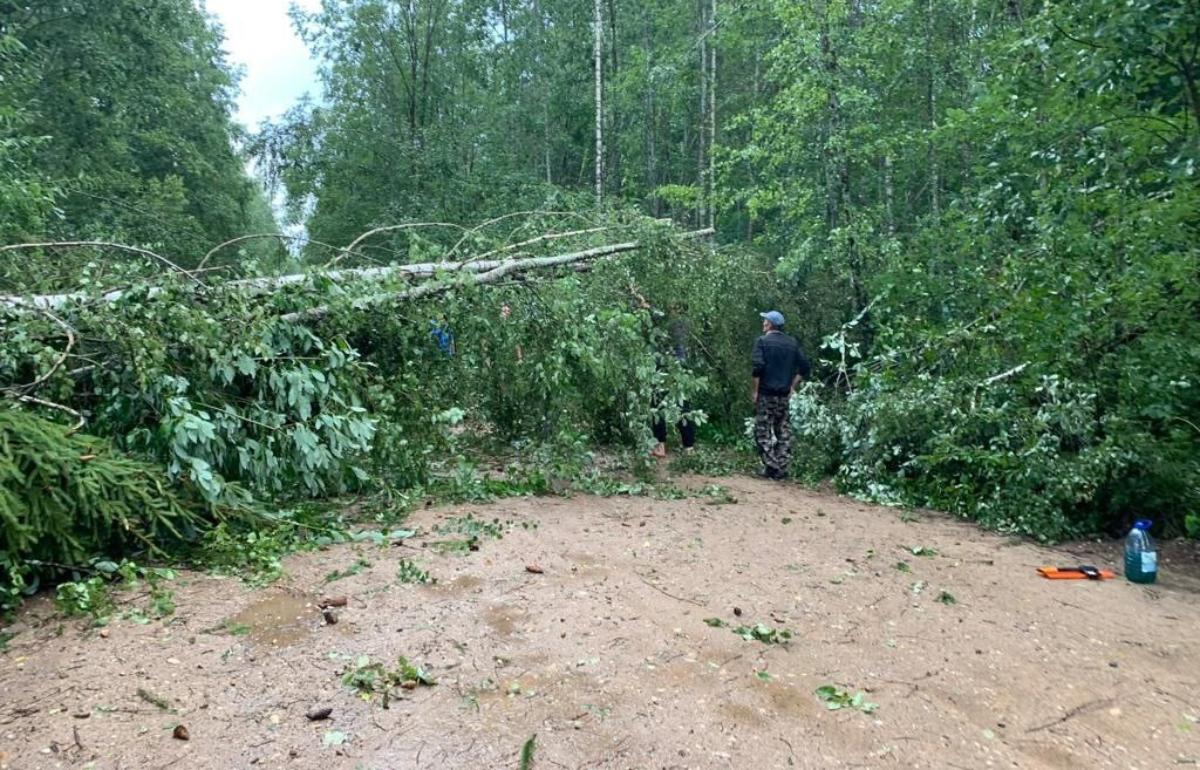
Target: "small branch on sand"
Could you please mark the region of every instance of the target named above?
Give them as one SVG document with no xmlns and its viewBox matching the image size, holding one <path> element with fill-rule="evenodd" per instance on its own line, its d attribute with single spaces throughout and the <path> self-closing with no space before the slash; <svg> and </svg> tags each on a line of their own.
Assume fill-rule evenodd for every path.
<svg viewBox="0 0 1200 770">
<path fill-rule="evenodd" d="M 1113 699 L 1106 698 L 1104 699 L 1097 699 L 1083 703 L 1069 710 L 1062 716 L 1054 720 L 1038 726 L 1029 729 L 1025 732 L 1030 733 L 1042 731 L 1066 722 L 1075 717 L 1087 712 L 1096 710 L 1107 706 L 1114 702 Z"/>
<path fill-rule="evenodd" d="M 703 603 L 673 594 L 667 591 L 654 583 L 640 573 L 635 572 L 641 581 L 651 588 L 670 598 L 699 607 L 705 607 Z"/>
</svg>

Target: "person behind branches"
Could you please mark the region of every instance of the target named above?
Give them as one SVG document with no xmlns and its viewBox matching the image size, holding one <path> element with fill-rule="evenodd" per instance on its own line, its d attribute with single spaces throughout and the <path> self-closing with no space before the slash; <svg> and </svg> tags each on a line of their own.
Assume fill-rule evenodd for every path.
<svg viewBox="0 0 1200 770">
<path fill-rule="evenodd" d="M 687 344 L 689 329 L 683 314 L 684 308 L 677 304 L 671 306 L 671 318 L 668 331 L 671 343 L 671 353 L 682 366 L 687 360 Z M 686 416 L 691 410 L 691 404 L 685 399 L 680 405 L 683 416 L 677 424 L 684 452 L 689 453 L 694 451 L 696 431 L 694 422 Z M 662 460 L 668 455 L 666 446 L 668 431 L 665 419 L 660 415 L 655 417 L 651 425 L 652 432 L 657 443 L 651 453 L 652 457 Z M 652 307 L 632 282 L 629 287 L 638 308 L 649 312 L 652 323 L 657 324 L 663 320 L 665 314 Z M 662 404 L 665 394 L 657 390 L 653 397 L 653 406 L 656 410 Z M 665 366 L 662 353 L 656 353 L 656 365 L 660 372 Z"/>
<path fill-rule="evenodd" d="M 681 306 L 672 306 L 669 332 L 671 343 L 671 353 L 682 366 L 687 364 L 687 345 L 689 329 Z M 695 423 L 686 416 L 691 410 L 691 404 L 685 398 L 680 405 L 683 415 L 677 425 L 684 453 L 694 452 L 696 433 Z M 667 454 L 666 445 L 668 432 L 665 419 L 661 415 L 656 417 L 652 425 L 652 431 L 658 443 L 652 452 L 652 456 L 658 459 L 665 459 Z M 655 401 L 656 408 L 661 402 L 662 397 L 658 396 Z"/>
</svg>

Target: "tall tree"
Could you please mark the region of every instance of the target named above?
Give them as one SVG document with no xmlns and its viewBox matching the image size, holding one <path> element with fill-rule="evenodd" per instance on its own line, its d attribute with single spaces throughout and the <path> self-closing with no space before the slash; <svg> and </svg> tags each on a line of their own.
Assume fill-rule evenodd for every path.
<svg viewBox="0 0 1200 770">
<path fill-rule="evenodd" d="M 46 223 L 46 237 L 115 239 L 154 245 L 177 256 L 185 265 L 205 252 L 205 246 L 243 232 L 257 191 L 244 173 L 243 160 L 233 147 L 238 135 L 230 116 L 237 82 L 222 53 L 220 32 L 190 0 L 159 0 L 149 4 L 135 0 L 0 2 L 3 33 L 19 41 L 26 51 L 20 76 L 3 84 L 15 103 L 32 107 L 26 113 L 30 133 L 45 137 L 37 152 L 38 175 L 59 188 L 56 217 Z"/>
<path fill-rule="evenodd" d="M 603 90 L 603 52 L 604 28 L 602 10 L 602 0 L 594 0 L 593 38 L 594 66 L 595 149 L 595 193 L 597 206 L 601 204 L 604 192 L 605 172 L 604 117 Z"/>
</svg>

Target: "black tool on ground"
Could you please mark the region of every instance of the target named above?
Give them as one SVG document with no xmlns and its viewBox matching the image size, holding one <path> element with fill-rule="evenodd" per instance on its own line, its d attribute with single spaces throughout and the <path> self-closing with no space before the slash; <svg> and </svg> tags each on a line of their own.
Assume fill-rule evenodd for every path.
<svg viewBox="0 0 1200 770">
<path fill-rule="evenodd" d="M 1059 580 L 1079 580 L 1084 579 L 1098 581 L 1111 579 L 1116 576 L 1112 571 L 1095 567 L 1091 565 L 1080 565 L 1068 567 L 1041 567 L 1036 570 L 1045 578 Z"/>
</svg>

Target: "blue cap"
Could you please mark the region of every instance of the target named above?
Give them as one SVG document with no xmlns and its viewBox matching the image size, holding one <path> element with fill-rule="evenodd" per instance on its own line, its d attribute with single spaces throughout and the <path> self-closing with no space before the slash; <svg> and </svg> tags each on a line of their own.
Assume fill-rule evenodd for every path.
<svg viewBox="0 0 1200 770">
<path fill-rule="evenodd" d="M 784 317 L 779 311 L 769 311 L 760 313 L 760 317 L 766 320 L 775 327 L 782 327 L 785 323 Z"/>
<path fill-rule="evenodd" d="M 1152 526 L 1152 521 L 1147 519 L 1140 519 L 1135 521 L 1134 528 L 1140 530 L 1145 531 L 1149 531 Z"/>
</svg>

